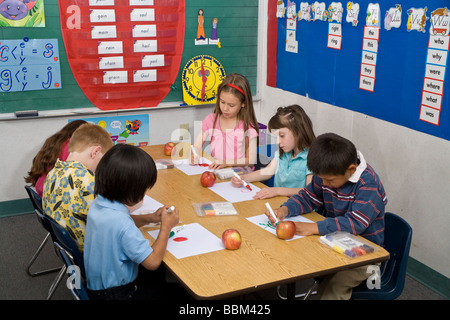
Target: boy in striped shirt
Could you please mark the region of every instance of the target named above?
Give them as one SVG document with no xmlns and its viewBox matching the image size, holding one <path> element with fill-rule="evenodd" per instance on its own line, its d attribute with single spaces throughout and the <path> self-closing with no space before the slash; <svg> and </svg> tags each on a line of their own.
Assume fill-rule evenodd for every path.
<svg viewBox="0 0 450 320">
<path fill-rule="evenodd" d="M 384 237 L 384 216 L 387 200 L 384 188 L 378 176 L 351 141 L 332 133 L 327 133 L 318 136 L 309 149 L 307 160 L 307 166 L 314 173 L 312 182 L 298 193 L 289 199 L 279 208 L 273 211 L 279 220 L 316 210 L 324 216 L 325 220 L 314 223 L 306 223 L 296 222 L 296 235 L 311 235 L 316 234 L 323 235 L 337 231 L 344 231 L 361 236 L 379 245 L 383 245 Z M 351 297 L 352 289 L 368 278 L 372 273 L 366 273 L 367 266 L 338 272 L 323 279 L 319 286 L 318 293 L 320 299 L 347 299 Z M 275 223 L 269 212 L 265 212 L 271 221 Z"/>
</svg>

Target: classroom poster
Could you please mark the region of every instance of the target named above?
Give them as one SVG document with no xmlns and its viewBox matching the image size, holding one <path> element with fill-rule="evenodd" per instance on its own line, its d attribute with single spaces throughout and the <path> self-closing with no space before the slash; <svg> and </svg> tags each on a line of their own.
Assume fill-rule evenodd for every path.
<svg viewBox="0 0 450 320">
<path fill-rule="evenodd" d="M 0 27 L 45 27 L 44 0 L 0 0 Z"/>
<path fill-rule="evenodd" d="M 28 91 L 34 90 L 61 89 L 61 80 L 60 61 L 58 39 L 30 39 L 27 38 L 18 40 L 0 40 L 0 92 Z"/>
<path fill-rule="evenodd" d="M 447 69 L 449 45 L 450 13 L 450 4 L 448 0 L 404 0 L 376 1 L 370 0 L 330 2 L 288 0 L 280 1 L 270 0 L 268 12 L 269 17 L 268 40 L 268 85 L 387 121 L 448 140 L 450 140 L 450 98 L 449 73 Z M 297 19 L 295 37 L 288 40 L 298 45 L 297 52 L 286 50 L 286 34 L 289 30 L 289 23 L 285 7 L 297 7 L 309 8 L 311 19 Z M 335 12 L 334 8 L 342 8 L 342 20 L 339 25 L 333 18 Z"/>
<path fill-rule="evenodd" d="M 138 115 L 116 116 L 107 117 L 87 118 L 81 119 L 98 125 L 102 127 L 109 133 L 114 144 L 122 143 L 123 144 L 129 144 L 137 146 L 145 146 L 149 145 L 149 120 L 148 113 L 144 115 Z M 80 119 L 73 119 L 72 121 Z"/>
<path fill-rule="evenodd" d="M 131 0 L 127 1 L 109 0 L 84 1 L 80 0 L 59 0 L 61 29 L 68 61 L 78 85 L 86 96 L 97 108 L 104 110 L 125 109 L 157 106 L 172 89 L 179 70 L 184 44 L 185 12 L 185 1 L 173 0 L 158 1 L 148 0 Z"/>
</svg>

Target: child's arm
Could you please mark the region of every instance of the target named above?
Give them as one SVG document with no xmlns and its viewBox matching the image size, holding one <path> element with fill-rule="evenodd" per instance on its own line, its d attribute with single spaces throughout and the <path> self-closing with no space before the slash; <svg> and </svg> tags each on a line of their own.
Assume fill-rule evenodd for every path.
<svg viewBox="0 0 450 320">
<path fill-rule="evenodd" d="M 179 221 L 179 215 L 178 208 L 168 214 L 166 206 L 164 207 L 161 213 L 161 222 L 160 231 L 157 238 L 152 246 L 153 252 L 141 263 L 143 267 L 149 270 L 156 270 L 160 265 L 165 254 L 170 233 L 171 229 L 177 225 Z"/>
<path fill-rule="evenodd" d="M 264 181 L 269 179 L 275 174 L 278 163 L 277 159 L 273 159 L 267 166 L 259 170 L 248 173 L 240 176 L 243 180 L 247 182 Z M 242 180 L 238 179 L 238 178 L 233 176 L 231 180 L 232 185 L 235 187 L 241 187 L 243 184 Z"/>
<path fill-rule="evenodd" d="M 285 196 L 290 197 L 295 195 L 299 193 L 303 188 L 292 188 L 276 187 L 272 187 L 270 188 L 264 188 L 259 191 L 254 197 L 254 199 L 262 199 L 271 198 L 277 196 Z M 308 185 L 312 180 L 312 174 L 306 176 L 306 185 Z"/>
</svg>

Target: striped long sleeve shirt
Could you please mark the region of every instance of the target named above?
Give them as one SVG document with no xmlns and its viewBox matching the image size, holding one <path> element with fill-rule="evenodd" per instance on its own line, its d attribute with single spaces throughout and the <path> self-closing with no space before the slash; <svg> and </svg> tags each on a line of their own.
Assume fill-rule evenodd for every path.
<svg viewBox="0 0 450 320">
<path fill-rule="evenodd" d="M 382 246 L 384 239 L 384 230 L 385 226 L 384 219 L 385 207 L 387 200 L 384 188 L 378 176 L 371 167 L 364 162 L 365 168 L 358 173 L 360 176 L 353 180 L 357 182 L 347 181 L 344 185 L 339 188 L 334 188 L 323 184 L 322 179 L 314 175 L 312 182 L 298 193 L 286 201 L 282 206 L 286 206 L 289 211 L 288 217 L 295 216 L 303 213 L 307 213 L 321 207 L 321 214 L 326 218 L 322 221 L 317 222 L 320 236 L 326 234 L 336 231 L 346 231 L 352 234 L 360 235 L 368 240 Z"/>
</svg>

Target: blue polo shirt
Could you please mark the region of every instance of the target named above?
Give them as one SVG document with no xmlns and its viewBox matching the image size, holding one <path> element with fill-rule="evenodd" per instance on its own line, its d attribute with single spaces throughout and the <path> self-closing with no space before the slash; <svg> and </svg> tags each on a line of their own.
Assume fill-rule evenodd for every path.
<svg viewBox="0 0 450 320">
<path fill-rule="evenodd" d="M 278 149 L 274 156 L 278 163 L 277 169 L 274 178 L 274 187 L 297 188 L 304 188 L 306 185 L 306 176 L 313 173 L 307 168 L 306 162 L 307 162 L 308 149 L 304 149 L 304 150 L 300 152 L 292 159 L 292 152 L 284 153 L 281 157 Z"/>
<path fill-rule="evenodd" d="M 84 247 L 84 261 L 86 273 L 87 287 L 92 290 L 101 290 L 113 287 L 125 285 L 135 280 L 138 274 L 138 267 L 153 251 L 148 240 L 142 234 L 133 221 L 126 206 L 118 202 L 112 202 L 99 195 L 91 204 L 87 217 L 86 229 Z"/>
</svg>

